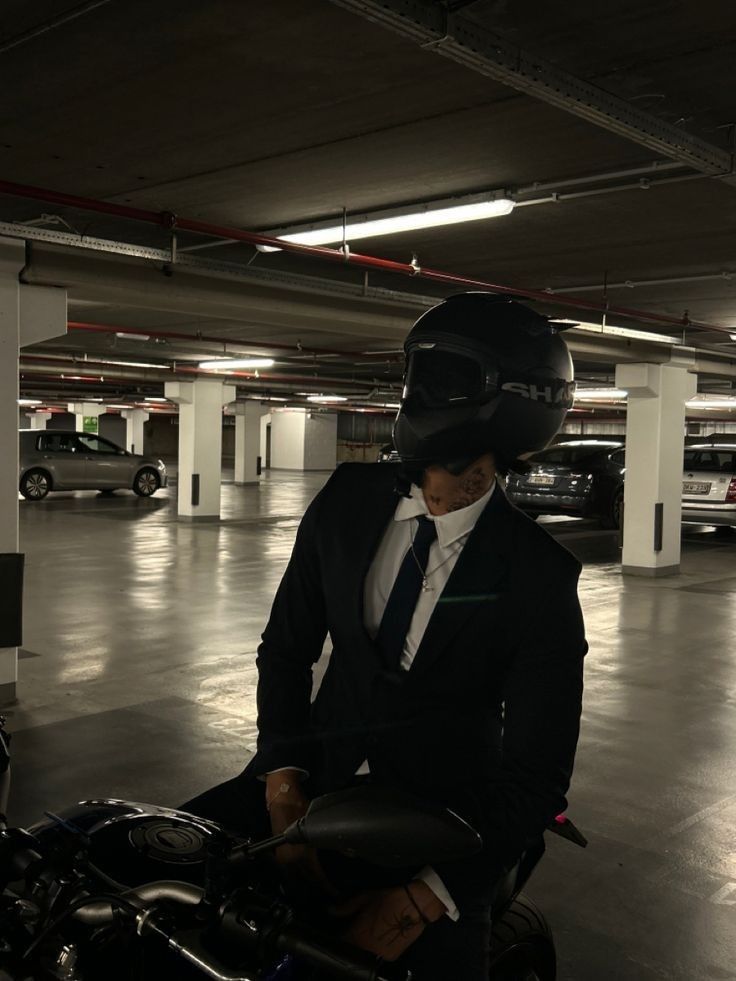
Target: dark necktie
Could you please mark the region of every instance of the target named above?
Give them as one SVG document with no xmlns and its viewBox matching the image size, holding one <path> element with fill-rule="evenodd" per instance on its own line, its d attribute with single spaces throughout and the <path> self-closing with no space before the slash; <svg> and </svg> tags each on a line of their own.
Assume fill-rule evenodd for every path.
<svg viewBox="0 0 736 981">
<path fill-rule="evenodd" d="M 389 596 L 376 637 L 376 643 L 383 652 L 388 666 L 395 670 L 399 669 L 405 641 L 424 580 L 424 575 L 431 545 L 437 536 L 435 523 L 424 516 L 419 516 L 417 529 L 412 545 L 404 558 Z"/>
</svg>

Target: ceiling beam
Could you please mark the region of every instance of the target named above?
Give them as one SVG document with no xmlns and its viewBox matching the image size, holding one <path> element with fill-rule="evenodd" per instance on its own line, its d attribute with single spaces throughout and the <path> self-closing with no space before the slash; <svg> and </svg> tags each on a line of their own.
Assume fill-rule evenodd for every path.
<svg viewBox="0 0 736 981">
<path fill-rule="evenodd" d="M 335 4 L 384 27 L 419 45 L 525 94 L 579 117 L 608 131 L 709 175 L 725 177 L 733 172 L 733 157 L 727 150 L 691 135 L 676 126 L 664 121 L 522 49 L 501 35 L 439 3 L 429 3 L 425 0 L 330 0 Z"/>
</svg>

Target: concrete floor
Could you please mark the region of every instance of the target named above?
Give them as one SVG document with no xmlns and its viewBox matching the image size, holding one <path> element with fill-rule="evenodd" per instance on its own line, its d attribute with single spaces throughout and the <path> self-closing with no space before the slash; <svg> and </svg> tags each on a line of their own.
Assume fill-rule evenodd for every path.
<svg viewBox="0 0 736 981">
<path fill-rule="evenodd" d="M 7 713 L 16 751 L 11 818 L 20 825 L 76 799 L 104 795 L 172 804 L 240 770 L 254 741 L 255 697 L 254 652 L 302 512 L 327 475 L 270 473 L 259 487 L 224 486 L 222 524 L 178 524 L 168 491 L 144 501 L 127 492 L 104 498 L 91 492 L 53 495 L 39 504 L 21 503 L 22 548 L 27 552 L 25 653 L 20 663 L 20 704 Z M 697 529 L 684 532 L 682 575 L 668 580 L 621 579 L 615 536 L 583 522 L 561 521 L 548 525 L 585 563 L 581 591 L 590 642 L 584 724 L 569 812 L 591 840 L 586 851 L 554 839 L 529 891 L 552 921 L 558 943 L 561 981 L 696 981 L 736 977 L 736 542 Z"/>
</svg>

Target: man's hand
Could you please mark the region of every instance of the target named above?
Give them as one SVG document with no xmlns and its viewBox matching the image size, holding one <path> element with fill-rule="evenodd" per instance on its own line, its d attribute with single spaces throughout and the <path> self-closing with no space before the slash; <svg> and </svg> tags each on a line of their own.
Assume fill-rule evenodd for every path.
<svg viewBox="0 0 736 981">
<path fill-rule="evenodd" d="M 340 916 L 353 916 L 352 921 L 343 936 L 345 940 L 388 961 L 395 961 L 419 938 L 429 923 L 434 922 L 446 913 L 446 908 L 423 881 L 414 881 L 405 886 L 360 893 L 334 911 Z"/>
<path fill-rule="evenodd" d="M 273 834 L 277 836 L 306 813 L 310 802 L 301 789 L 300 781 L 303 774 L 296 770 L 280 770 L 266 776 L 266 804 L 269 814 Z M 278 863 L 292 880 L 310 883 L 329 895 L 335 895 L 336 891 L 326 878 L 313 848 L 303 845 L 283 844 L 276 849 L 275 856 Z"/>
</svg>

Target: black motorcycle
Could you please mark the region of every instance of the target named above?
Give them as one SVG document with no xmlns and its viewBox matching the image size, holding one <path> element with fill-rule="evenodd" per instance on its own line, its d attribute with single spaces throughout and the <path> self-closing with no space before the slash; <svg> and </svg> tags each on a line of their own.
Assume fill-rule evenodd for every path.
<svg viewBox="0 0 736 981">
<path fill-rule="evenodd" d="M 179 811 L 118 800 L 91 800 L 70 807 L 25 830 L 5 827 L 9 769 L 8 737 L 0 727 L 0 936 L 0 981 L 159 981 L 164 978 L 236 981 L 326 981 L 333 978 L 355 981 L 409 981 L 410 975 L 341 941 L 322 910 L 288 899 L 269 854 L 282 843 L 304 844 L 390 869 L 469 858 L 480 849 L 481 840 L 474 830 L 454 813 L 392 791 L 366 786 L 314 799 L 307 814 L 280 835 L 256 842 L 232 834 L 216 824 Z M 498 886 L 493 910 L 492 981 L 555 981 L 556 961 L 552 935 L 542 915 L 521 890 L 545 849 L 541 839 Z M 585 840 L 566 818 L 558 818 L 550 829 L 584 846 Z"/>
</svg>

